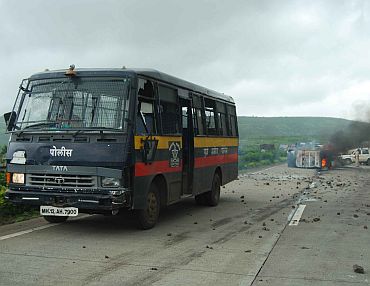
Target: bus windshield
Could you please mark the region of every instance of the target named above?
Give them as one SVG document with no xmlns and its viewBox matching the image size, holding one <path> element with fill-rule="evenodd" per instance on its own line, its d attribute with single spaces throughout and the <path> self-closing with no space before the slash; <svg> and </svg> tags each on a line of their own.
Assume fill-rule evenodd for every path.
<svg viewBox="0 0 370 286">
<path fill-rule="evenodd" d="M 112 129 L 126 132 L 128 117 L 129 95 L 130 79 L 126 78 L 111 79 L 107 78 L 98 78 L 69 78 L 37 80 L 30 81 L 28 88 L 23 93 L 18 107 L 14 110 L 17 114 L 17 118 L 15 129 L 21 130 L 30 129 L 76 129 L 81 130 Z"/>
</svg>

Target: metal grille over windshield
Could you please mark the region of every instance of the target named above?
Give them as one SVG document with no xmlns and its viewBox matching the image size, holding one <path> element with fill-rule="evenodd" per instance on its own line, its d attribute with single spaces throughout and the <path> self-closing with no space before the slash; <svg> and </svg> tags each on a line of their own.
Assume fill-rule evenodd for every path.
<svg viewBox="0 0 370 286">
<path fill-rule="evenodd" d="M 31 81 L 27 89 L 22 95 L 19 106 L 15 111 L 18 113 L 16 128 L 21 129 L 89 129 L 102 128 L 117 129 L 126 131 L 128 114 L 129 79 L 122 78 L 118 79 L 96 78 L 65 78 L 61 79 L 52 79 Z"/>
</svg>

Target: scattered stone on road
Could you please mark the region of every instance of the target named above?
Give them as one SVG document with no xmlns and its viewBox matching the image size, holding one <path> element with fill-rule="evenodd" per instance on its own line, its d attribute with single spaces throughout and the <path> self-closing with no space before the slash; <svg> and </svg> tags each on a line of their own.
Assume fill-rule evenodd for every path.
<svg viewBox="0 0 370 286">
<path fill-rule="evenodd" d="M 364 274 L 365 272 L 364 273 L 364 268 L 361 266 L 356 264 L 354 265 L 353 266 L 353 270 L 355 273 Z"/>
</svg>

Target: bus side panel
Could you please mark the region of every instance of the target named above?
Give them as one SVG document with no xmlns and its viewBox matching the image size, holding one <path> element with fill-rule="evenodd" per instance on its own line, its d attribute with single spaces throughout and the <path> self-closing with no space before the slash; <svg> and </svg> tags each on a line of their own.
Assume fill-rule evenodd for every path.
<svg viewBox="0 0 370 286">
<path fill-rule="evenodd" d="M 225 184 L 237 178 L 238 172 L 238 138 L 207 137 L 195 137 L 194 140 L 195 149 L 194 176 L 193 193 L 194 195 L 208 191 L 211 189 L 213 177 L 218 166 L 221 168 L 222 184 Z"/>
<path fill-rule="evenodd" d="M 221 166 L 222 174 L 222 184 L 224 185 L 238 178 L 238 164 L 237 162 L 235 163 L 228 163 Z"/>
<path fill-rule="evenodd" d="M 211 188 L 212 179 L 216 169 L 215 165 L 210 167 L 196 168 L 194 174 L 193 195 L 196 195 L 205 192 L 209 191 Z"/>
<path fill-rule="evenodd" d="M 182 143 L 181 136 L 151 136 L 150 140 L 158 140 L 155 156 L 153 161 L 147 163 L 143 162 L 142 153 L 143 140 L 147 139 L 147 136 L 135 136 L 135 156 L 136 160 L 135 165 L 134 187 L 133 198 L 133 209 L 141 209 L 145 207 L 147 193 L 153 180 L 157 176 L 163 176 L 166 186 L 167 193 L 164 192 L 163 188 L 160 190 L 162 195 L 166 197 L 166 203 L 170 203 L 179 199 L 181 195 L 182 166 L 181 153 Z M 176 155 L 179 159 L 178 164 L 173 160 L 174 156 L 173 147 L 171 147 L 173 142 L 177 143 L 180 150 Z"/>
</svg>

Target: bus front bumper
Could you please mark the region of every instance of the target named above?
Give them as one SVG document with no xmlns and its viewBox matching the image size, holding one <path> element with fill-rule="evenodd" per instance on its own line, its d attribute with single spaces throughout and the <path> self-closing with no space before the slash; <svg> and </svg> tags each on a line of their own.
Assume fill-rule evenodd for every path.
<svg viewBox="0 0 370 286">
<path fill-rule="evenodd" d="M 98 193 L 70 193 L 54 191 L 46 191 L 14 190 L 8 189 L 5 193 L 5 198 L 9 201 L 16 205 L 43 206 L 68 207 L 75 207 L 79 209 L 79 212 L 84 213 L 111 214 L 113 212 L 123 208 L 130 208 L 130 192 L 124 189 L 111 191 L 111 193 L 100 194 Z"/>
</svg>

